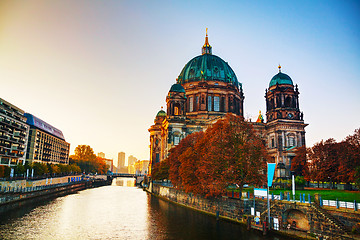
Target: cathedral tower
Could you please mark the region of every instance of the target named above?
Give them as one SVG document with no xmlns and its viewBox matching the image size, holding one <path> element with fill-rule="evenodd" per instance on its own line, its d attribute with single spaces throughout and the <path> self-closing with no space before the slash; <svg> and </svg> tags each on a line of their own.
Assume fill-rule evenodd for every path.
<svg viewBox="0 0 360 240">
<path fill-rule="evenodd" d="M 299 93 L 297 84 L 295 87 L 292 80 L 288 75 L 281 72 L 281 67 L 279 64 L 279 73 L 274 76 L 270 81 L 269 88 L 265 90 L 266 106 L 266 115 L 267 121 L 266 126 L 268 147 L 270 155 L 277 164 L 277 177 L 285 178 L 290 177 L 291 160 L 295 155 L 294 151 L 296 147 L 305 146 L 305 128 L 308 124 L 304 124 L 303 114 L 300 110 L 299 103 Z"/>
</svg>

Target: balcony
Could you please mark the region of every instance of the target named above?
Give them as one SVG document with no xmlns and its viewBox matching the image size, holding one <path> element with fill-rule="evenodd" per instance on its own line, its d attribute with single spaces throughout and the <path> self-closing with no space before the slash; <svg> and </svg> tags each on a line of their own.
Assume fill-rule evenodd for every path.
<svg viewBox="0 0 360 240">
<path fill-rule="evenodd" d="M 5 135 L 0 135 L 0 139 L 9 140 L 10 137 Z"/>
</svg>

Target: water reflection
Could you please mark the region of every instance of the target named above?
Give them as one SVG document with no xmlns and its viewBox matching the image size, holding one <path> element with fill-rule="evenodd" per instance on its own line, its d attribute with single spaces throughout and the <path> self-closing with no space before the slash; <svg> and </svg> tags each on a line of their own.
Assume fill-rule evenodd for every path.
<svg viewBox="0 0 360 240">
<path fill-rule="evenodd" d="M 29 208 L 22 208 L 9 214 L 0 216 L 0 233 L 1 239 L 93 239 L 171 239 L 264 239 L 261 235 L 248 232 L 239 225 L 223 221 L 217 221 L 212 217 L 172 204 L 154 197 L 135 187 L 123 187 L 118 185 L 129 186 L 128 182 L 134 183 L 133 179 L 116 179 L 112 186 L 108 186 L 85 190 L 78 193 L 58 198 L 38 206 L 34 205 Z"/>
<path fill-rule="evenodd" d="M 136 183 L 136 179 L 134 178 L 115 178 L 114 180 L 113 178 L 112 185 L 115 186 L 119 186 L 134 187 Z"/>
</svg>

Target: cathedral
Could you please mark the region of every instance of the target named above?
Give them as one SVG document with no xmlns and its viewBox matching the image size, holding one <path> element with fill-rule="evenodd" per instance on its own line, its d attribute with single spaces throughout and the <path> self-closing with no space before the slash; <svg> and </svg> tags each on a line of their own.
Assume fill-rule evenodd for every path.
<svg viewBox="0 0 360 240">
<path fill-rule="evenodd" d="M 193 132 L 205 130 L 208 125 L 215 122 L 227 113 L 232 113 L 240 116 L 244 114 L 243 110 L 244 96 L 242 86 L 231 67 L 221 58 L 212 54 L 212 48 L 209 43 L 207 32 L 202 50 L 202 54 L 191 59 L 183 68 L 175 83 L 171 86 L 166 98 L 166 112 L 162 109 L 157 113 L 153 125 L 149 128 L 150 136 L 150 160 L 149 171 L 151 175 L 151 166 L 165 159 L 168 155 L 170 149 L 178 144 L 184 138 Z M 299 95 L 298 86 L 293 84 L 292 80 L 288 75 L 281 72 L 281 68 L 279 65 L 279 72 L 270 80 L 269 87 L 265 90 L 266 110 L 266 123 L 260 113 L 257 121 L 252 123 L 255 129 L 266 141 L 269 155 L 277 165 L 276 176 L 282 178 L 290 177 L 291 160 L 295 155 L 295 147 L 305 146 L 305 125 L 299 106 Z"/>
</svg>

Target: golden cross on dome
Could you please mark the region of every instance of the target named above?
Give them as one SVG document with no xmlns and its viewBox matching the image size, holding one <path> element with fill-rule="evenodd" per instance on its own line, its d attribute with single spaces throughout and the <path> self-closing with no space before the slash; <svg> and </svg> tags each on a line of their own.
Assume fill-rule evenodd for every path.
<svg viewBox="0 0 360 240">
<path fill-rule="evenodd" d="M 278 67 L 279 71 L 280 73 L 281 71 L 281 67 L 280 63 Z"/>
</svg>

